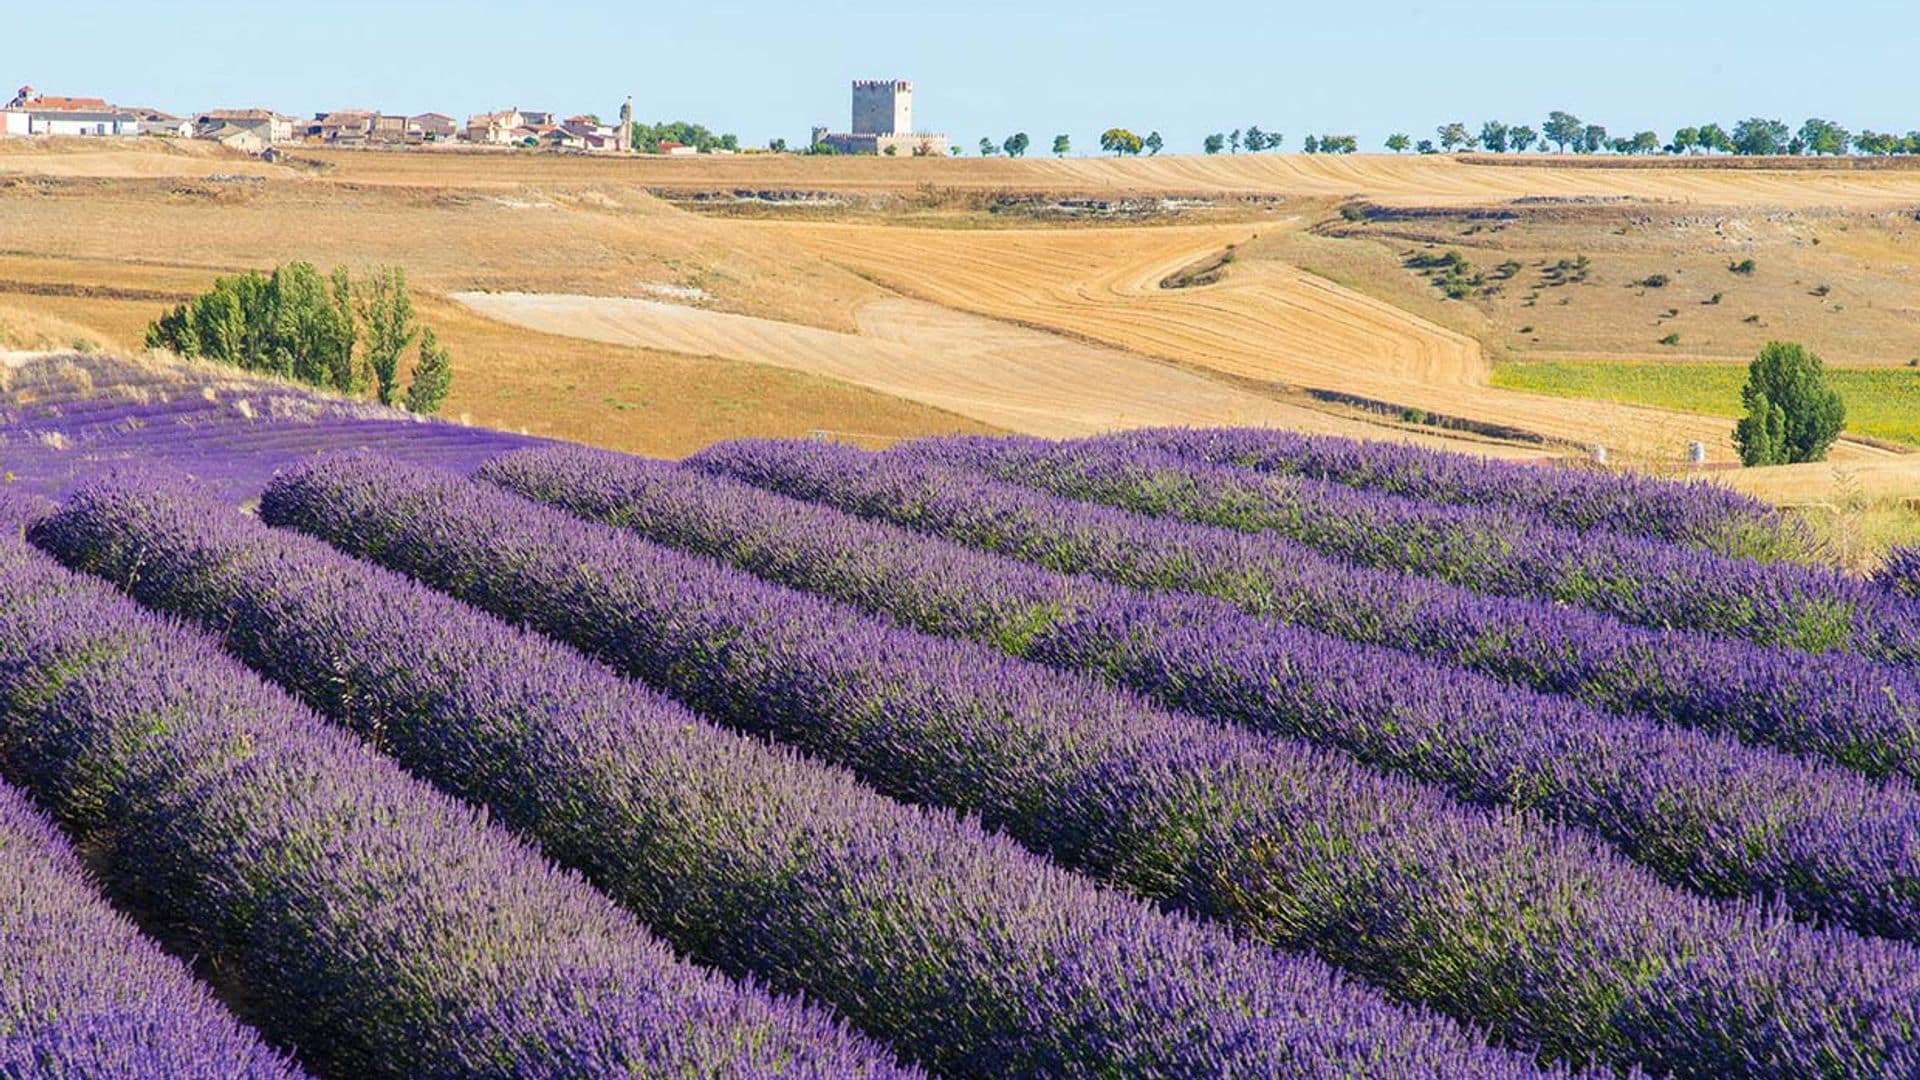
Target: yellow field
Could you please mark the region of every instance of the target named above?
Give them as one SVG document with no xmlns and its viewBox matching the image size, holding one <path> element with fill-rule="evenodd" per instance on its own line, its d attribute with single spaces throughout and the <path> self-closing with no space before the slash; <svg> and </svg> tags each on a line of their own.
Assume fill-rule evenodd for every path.
<svg viewBox="0 0 1920 1080">
<path fill-rule="evenodd" d="M 290 260 L 404 267 L 456 357 L 453 412 L 487 423 L 650 452 L 679 454 L 719 437 L 829 430 L 877 440 L 942 431 L 1015 430 L 1062 434 L 1147 423 L 1257 423 L 1434 442 L 1482 452 L 1536 455 L 1602 443 L 1619 457 L 1659 465 L 1697 439 L 1720 461 L 1731 455 L 1724 417 L 1513 392 L 1488 385 L 1493 357 L 1737 358 L 1766 336 L 1802 336 L 1837 362 L 1897 363 L 1920 351 L 1920 233 L 1903 214 L 1920 200 L 1920 169 L 1829 170 L 1492 166 L 1434 157 L 1254 155 L 1126 160 L 809 158 L 786 155 L 604 159 L 516 153 L 298 151 L 282 165 L 160 140 L 12 141 L 0 144 L 0 335 L 19 343 L 136 347 L 146 320 L 219 274 Z M 1509 290 L 1452 303 L 1399 263 L 1405 252 L 1459 244 L 1479 267 L 1509 258 L 1529 266 Z M 1046 200 L 1128 196 L 1144 221 L 1047 223 L 1041 213 L 998 213 L 1006 197 Z M 1844 441 L 1835 460 L 1876 478 L 1873 498 L 1899 499 L 1910 456 Z M 1535 264 L 1590 252 L 1594 281 L 1562 292 L 1539 288 Z M 1235 257 L 1218 283 L 1173 291 L 1160 281 L 1233 245 Z M 1839 478 L 1806 471 L 1807 482 L 1739 475 L 1782 498 L 1814 498 Z M 803 212 L 755 199 L 732 210 L 735 193 L 830 193 Z M 1725 281 L 1727 260 L 1755 251 L 1756 273 Z M 1345 221 L 1341 207 L 1398 207 L 1379 219 Z M 1666 289 L 1630 287 L 1656 271 L 1673 279 Z M 1470 421 L 1481 433 L 1435 427 L 1435 417 Z M 1152 196 L 1198 199 L 1161 214 Z"/>
<path fill-rule="evenodd" d="M 1731 458 L 1730 425 L 1720 418 L 1614 403 L 1582 402 L 1492 388 L 1489 365 L 1478 340 L 1274 259 L 1237 259 L 1221 283 L 1192 289 L 1165 290 L 1157 284 L 1168 273 L 1230 243 L 1245 243 L 1254 235 L 1248 225 L 1199 228 L 963 231 L 858 225 L 764 225 L 758 227 L 909 296 L 1255 382 L 1352 393 L 1398 405 L 1533 432 L 1565 443 L 1606 445 L 1615 454 L 1679 459 L 1689 441 L 1703 441 L 1716 461 Z M 1845 442 L 1836 457 L 1879 457 L 1885 451 Z"/>
<path fill-rule="evenodd" d="M 860 334 L 849 334 L 775 320 L 710 311 L 650 300 L 557 294 L 460 293 L 454 299 L 489 317 L 544 332 L 686 354 L 739 360 L 825 376 L 1009 430 L 1055 437 L 1083 435 L 1129 427 L 1177 424 L 1283 426 L 1312 431 L 1365 434 L 1362 425 L 1142 357 L 906 299 L 879 300 L 860 309 Z"/>
</svg>

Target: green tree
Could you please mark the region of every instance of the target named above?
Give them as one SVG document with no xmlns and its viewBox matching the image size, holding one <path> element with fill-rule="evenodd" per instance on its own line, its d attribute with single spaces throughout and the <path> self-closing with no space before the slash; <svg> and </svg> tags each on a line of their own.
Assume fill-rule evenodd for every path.
<svg viewBox="0 0 1920 1080">
<path fill-rule="evenodd" d="M 1741 121 L 1735 128 L 1731 136 L 1732 149 L 1739 155 L 1750 156 L 1775 155 L 1783 152 L 1791 138 L 1791 134 L 1786 124 L 1777 120 L 1770 120 L 1756 117 Z"/>
<path fill-rule="evenodd" d="M 1606 127 L 1596 124 L 1590 124 L 1585 126 L 1581 134 L 1580 142 L 1576 149 L 1585 153 L 1594 153 L 1606 148 L 1608 139 Z"/>
<path fill-rule="evenodd" d="M 1511 129 L 1505 124 L 1498 121 L 1488 121 L 1483 124 L 1479 137 L 1479 143 L 1486 151 L 1494 153 L 1504 153 L 1508 151 Z"/>
<path fill-rule="evenodd" d="M 1319 142 L 1320 153 L 1350 154 L 1357 152 L 1358 146 L 1357 137 L 1353 135 L 1321 135 Z"/>
<path fill-rule="evenodd" d="M 783 138 L 774 138 L 769 141 L 769 151 L 776 153 L 785 153 L 788 149 L 787 141 Z"/>
<path fill-rule="evenodd" d="M 1671 153 L 1691 153 L 1699 144 L 1699 134 L 1698 129 L 1691 127 L 1683 127 L 1676 130 L 1672 142 L 1668 145 Z"/>
<path fill-rule="evenodd" d="M 1409 136 L 1403 133 L 1393 133 L 1385 141 L 1385 147 L 1396 154 L 1401 153 L 1408 149 L 1412 143 Z"/>
<path fill-rule="evenodd" d="M 1267 137 L 1265 132 L 1257 126 L 1251 126 L 1244 131 L 1243 146 L 1250 152 L 1257 152 L 1264 151 L 1267 147 Z"/>
<path fill-rule="evenodd" d="M 1206 136 L 1203 142 L 1203 151 L 1209 155 L 1217 155 L 1225 148 L 1226 138 L 1224 134 L 1218 133 L 1213 133 Z"/>
<path fill-rule="evenodd" d="M 1845 128 L 1829 120 L 1810 118 L 1801 127 L 1798 134 L 1798 140 L 1806 152 L 1826 156 L 1845 155 L 1852 141 L 1852 134 Z"/>
<path fill-rule="evenodd" d="M 1448 152 L 1471 145 L 1473 140 L 1464 123 L 1453 122 L 1436 127 L 1436 132 L 1443 150 Z"/>
<path fill-rule="evenodd" d="M 421 334 L 417 361 L 411 371 L 405 405 L 409 411 L 422 414 L 432 414 L 438 411 L 450 390 L 452 375 L 449 351 L 438 343 L 437 336 L 427 327 Z"/>
<path fill-rule="evenodd" d="M 1744 464 L 1751 466 L 1821 461 L 1845 424 L 1845 407 L 1838 394 L 1827 385 L 1821 358 L 1795 343 L 1769 342 L 1750 365 L 1748 379 L 1742 390 L 1742 402 L 1748 413 L 1736 426 L 1735 441 Z"/>
<path fill-rule="evenodd" d="M 364 278 L 355 291 L 357 311 L 365 337 L 365 356 L 372 373 L 377 399 L 384 405 L 393 405 L 400 358 L 420 334 L 403 269 L 393 267 L 379 270 Z"/>
<path fill-rule="evenodd" d="M 1653 154 L 1660 148 L 1661 144 L 1656 132 L 1651 131 L 1636 132 L 1630 141 L 1630 152 L 1637 154 Z"/>
<path fill-rule="evenodd" d="M 997 148 L 991 139 L 983 137 L 979 141 L 978 146 L 980 156 L 985 157 L 993 156 L 997 153 Z"/>
<path fill-rule="evenodd" d="M 1231 152 L 1237 154 L 1242 146 L 1242 133 L 1240 129 L 1235 129 L 1228 135 L 1228 145 Z"/>
<path fill-rule="evenodd" d="M 1157 155 L 1164 148 L 1164 139 L 1158 131 L 1152 131 L 1143 139 L 1143 145 L 1150 155 Z"/>
<path fill-rule="evenodd" d="M 351 290 L 344 266 L 329 279 L 323 278 L 311 263 L 296 262 L 277 267 L 268 280 L 268 334 L 271 370 L 299 381 L 348 393 L 355 392 L 353 352 L 357 333 L 351 307 Z"/>
<path fill-rule="evenodd" d="M 1057 158 L 1066 156 L 1071 150 L 1071 141 L 1068 134 L 1058 134 L 1052 140 L 1052 152 Z"/>
<path fill-rule="evenodd" d="M 1510 129 L 1508 133 L 1508 141 L 1516 152 L 1525 152 L 1539 140 L 1538 133 L 1529 125 L 1519 125 Z"/>
<path fill-rule="evenodd" d="M 663 121 L 651 125 L 635 121 L 630 128 L 630 142 L 634 149 L 650 153 L 660 152 L 662 142 L 672 142 L 704 152 L 716 149 L 737 150 L 739 141 L 734 134 L 718 134 L 702 125 L 687 121 Z"/>
<path fill-rule="evenodd" d="M 1435 154 L 1439 152 L 1431 140 L 1423 139 L 1417 143 L 1415 150 L 1418 154 L 1425 155 Z"/>
<path fill-rule="evenodd" d="M 1144 142 L 1141 137 L 1123 128 L 1109 128 L 1100 138 L 1101 150 L 1118 155 L 1136 155 L 1141 152 Z"/>
<path fill-rule="evenodd" d="M 1546 141 L 1554 144 L 1559 152 L 1564 153 L 1569 145 L 1578 145 L 1583 141 L 1585 126 L 1578 117 L 1563 111 L 1555 110 L 1550 113 L 1542 128 L 1542 132 Z"/>
<path fill-rule="evenodd" d="M 386 268 L 357 283 L 344 266 L 323 277 L 311 263 L 295 262 L 276 268 L 268 277 L 252 273 L 217 279 L 209 290 L 169 310 L 147 328 L 146 341 L 151 347 L 172 349 L 182 355 L 203 357 L 247 370 L 282 376 L 351 396 L 376 390 L 383 402 L 391 402 L 397 357 L 420 330 L 402 272 Z"/>
<path fill-rule="evenodd" d="M 1699 148 L 1712 152 L 1731 152 L 1734 148 L 1731 137 L 1723 127 L 1716 123 L 1707 123 L 1698 129 L 1696 144 Z"/>
<path fill-rule="evenodd" d="M 1884 156 L 1908 151 L 1904 148 L 1904 139 L 1889 133 L 1877 133 L 1866 129 L 1853 139 L 1853 143 L 1856 149 L 1865 154 Z"/>
<path fill-rule="evenodd" d="M 1319 152 L 1320 142 L 1317 136 L 1312 135 L 1308 135 L 1305 140 L 1303 146 L 1304 153 L 1309 154 L 1315 154 Z"/>
<path fill-rule="evenodd" d="M 1013 158 L 1023 157 L 1030 144 L 1029 136 L 1024 132 L 1017 132 L 1006 139 L 1002 144 L 1002 148 L 1008 157 Z"/>
</svg>

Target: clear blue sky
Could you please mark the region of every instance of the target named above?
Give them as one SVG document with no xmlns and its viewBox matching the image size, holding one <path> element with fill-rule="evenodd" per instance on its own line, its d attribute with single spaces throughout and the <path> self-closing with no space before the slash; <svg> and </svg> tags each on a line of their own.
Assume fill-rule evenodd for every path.
<svg viewBox="0 0 1920 1080">
<path fill-rule="evenodd" d="M 1559 0 L 1337 0 L 1315 3 L 986 0 L 818 5 L 770 0 L 683 0 L 669 4 L 550 0 L 510 4 L 429 2 L 243 3 L 227 0 L 0 4 L 0 84 L 178 110 L 261 105 L 298 115 L 344 106 L 464 115 L 506 105 L 610 115 L 629 92 L 642 119 L 692 118 L 756 144 L 776 135 L 798 142 L 814 122 L 845 128 L 848 79 L 897 76 L 915 80 L 917 125 L 973 143 L 1025 129 L 1038 145 L 1065 131 L 1085 153 L 1106 126 L 1162 131 L 1171 150 L 1194 151 L 1206 132 L 1255 125 L 1284 132 L 1289 151 L 1309 132 L 1356 133 L 1367 150 L 1395 129 L 1426 138 L 1441 121 L 1497 118 L 1536 125 L 1548 109 L 1565 108 L 1618 133 L 1762 115 L 1798 122 L 1813 114 L 1878 131 L 1920 129 L 1920 5 L 1913 0 Z"/>
</svg>

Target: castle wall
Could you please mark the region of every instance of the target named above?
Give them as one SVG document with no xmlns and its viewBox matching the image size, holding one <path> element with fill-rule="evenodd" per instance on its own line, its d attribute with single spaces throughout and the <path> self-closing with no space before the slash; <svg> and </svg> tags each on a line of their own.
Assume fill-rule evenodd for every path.
<svg viewBox="0 0 1920 1080">
<path fill-rule="evenodd" d="M 884 134 L 834 133 L 836 134 L 816 134 L 815 143 L 830 145 L 841 154 L 874 154 L 886 156 L 891 148 L 892 156 L 947 156 L 949 141 L 945 134 Z"/>
</svg>

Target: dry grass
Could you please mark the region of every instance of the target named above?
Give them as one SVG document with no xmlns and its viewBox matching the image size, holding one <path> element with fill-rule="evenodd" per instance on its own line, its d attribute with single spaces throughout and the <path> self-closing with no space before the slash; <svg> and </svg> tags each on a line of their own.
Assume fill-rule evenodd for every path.
<svg viewBox="0 0 1920 1080">
<path fill-rule="evenodd" d="M 1237 225 L 1155 229 L 950 231 L 825 224 L 758 226 L 903 294 L 1252 382 L 1346 392 L 1415 409 L 1520 429 L 1569 444 L 1643 448 L 1657 457 L 1680 460 L 1689 441 L 1705 441 L 1720 460 L 1732 455 L 1727 424 L 1716 418 L 1623 404 L 1590 404 L 1571 409 L 1563 399 L 1492 388 L 1484 350 L 1475 336 L 1298 268 L 1276 256 L 1269 242 L 1285 223 L 1260 226 Z M 1219 284 L 1170 291 L 1158 285 L 1165 276 L 1230 243 L 1238 243 L 1237 257 Z M 1844 456 L 1879 453 L 1850 443 L 1837 451 Z"/>
<path fill-rule="evenodd" d="M 1179 424 L 1286 426 L 1308 430 L 1358 432 L 1357 424 L 1146 358 L 902 298 L 874 302 L 860 309 L 861 334 L 848 334 L 792 323 L 696 309 L 654 301 L 557 294 L 461 294 L 456 298 L 480 313 L 536 330 L 611 343 L 649 346 L 682 354 L 723 357 L 821 375 L 1012 431 L 1054 437 L 1084 435 L 1130 427 Z"/>
<path fill-rule="evenodd" d="M 69 350 L 85 352 L 105 351 L 119 343 L 87 325 L 68 320 L 38 304 L 30 309 L 6 302 L 6 298 L 0 296 L 0 350 L 35 352 Z"/>
<path fill-rule="evenodd" d="M 1045 331 L 1049 363 L 1087 344 L 1205 375 L 1212 395 L 1234 390 L 1294 408 L 1301 387 L 1339 390 L 1432 412 L 1510 423 L 1567 442 L 1605 441 L 1651 463 L 1669 459 L 1694 436 L 1720 445 L 1726 423 L 1683 413 L 1568 402 L 1488 388 L 1489 357 L 1513 354 L 1648 355 L 1658 337 L 1678 331 L 1681 354 L 1744 356 L 1764 336 L 1799 336 L 1836 362 L 1901 363 L 1913 352 L 1920 301 L 1906 279 L 1920 236 L 1895 210 L 1920 205 L 1920 170 L 1583 169 L 1368 155 L 1340 158 L 1282 155 L 1013 161 L 742 157 L 595 159 L 539 155 L 300 151 L 294 164 L 270 167 L 210 148 L 147 140 L 27 142 L 0 143 L 0 302 L 11 341 L 132 345 L 165 296 L 197 291 L 217 274 L 289 260 L 405 267 L 455 352 L 459 379 L 450 409 L 479 421 L 644 451 L 676 453 L 728 435 L 837 430 L 892 436 L 981 426 L 925 403 L 763 363 L 586 342 L 479 318 L 443 298 L 463 289 L 632 296 L 679 291 L 702 307 L 960 354 L 963 318 L 888 320 L 901 295 L 1001 321 L 983 326 Z M 1449 303 L 1398 262 L 1421 238 L 1386 233 L 1342 240 L 1303 231 L 1352 197 L 1403 208 L 1489 206 L 1524 196 L 1564 201 L 1494 235 L 1431 219 L 1393 228 L 1454 230 L 1439 241 L 1486 247 L 1476 263 L 1589 253 L 1595 282 L 1525 308 L 1518 289 L 1483 303 Z M 997 193 L 1111 196 L 1193 195 L 1263 199 L 1263 213 L 1220 212 L 1209 225 L 1005 229 L 988 213 L 951 211 Z M 973 228 L 894 229 L 890 210 L 812 226 L 687 213 L 654 197 L 656 189 L 903 193 L 920 221 Z M 1242 245 L 1222 281 L 1197 288 L 1161 291 L 1158 280 L 1231 244 Z M 1297 422 L 1418 435 L 1322 407 Z M 1765 486 L 1833 493 L 1837 477 L 1807 469 Z M 1720 285 L 1730 253 L 1757 258 L 1755 275 Z M 1898 460 L 1883 482 L 1892 499 L 1920 485 Z M 1666 289 L 1627 289 L 1652 272 L 1670 275 Z M 1051 407 L 1070 408 L 1083 391 L 1069 380 Z"/>
<path fill-rule="evenodd" d="M 1388 302 L 1429 312 L 1480 339 L 1491 353 L 1533 357 L 1749 358 L 1769 339 L 1801 340 L 1833 363 L 1900 364 L 1920 354 L 1920 226 L 1910 213 L 1810 213 L 1756 209 L 1691 213 L 1625 206 L 1574 209 L 1505 209 L 1512 220 L 1489 221 L 1460 214 L 1331 226 L 1338 237 L 1285 238 L 1275 254 L 1328 273 Z M 1459 251 L 1496 291 L 1449 303 L 1427 279 L 1401 265 L 1408 256 Z M 1585 282 L 1554 285 L 1547 268 L 1582 255 L 1590 262 Z M 1510 279 L 1495 282 L 1491 273 L 1502 263 L 1519 264 Z M 1734 272 L 1729 266 L 1751 259 L 1751 272 Z M 1659 343 L 1677 334 L 1677 345 Z"/>
</svg>

